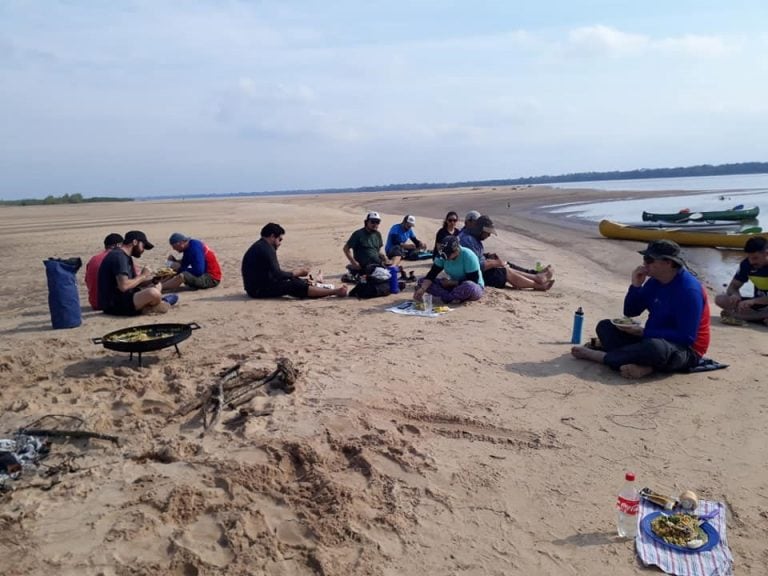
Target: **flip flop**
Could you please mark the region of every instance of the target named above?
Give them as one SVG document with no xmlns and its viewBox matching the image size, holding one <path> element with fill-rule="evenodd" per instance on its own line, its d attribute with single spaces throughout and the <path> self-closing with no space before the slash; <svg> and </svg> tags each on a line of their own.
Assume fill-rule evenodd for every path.
<svg viewBox="0 0 768 576">
<path fill-rule="evenodd" d="M 176 294 L 168 294 L 164 296 L 163 295 L 162 300 L 171 306 L 175 305 L 178 301 L 180 297 Z"/>
</svg>

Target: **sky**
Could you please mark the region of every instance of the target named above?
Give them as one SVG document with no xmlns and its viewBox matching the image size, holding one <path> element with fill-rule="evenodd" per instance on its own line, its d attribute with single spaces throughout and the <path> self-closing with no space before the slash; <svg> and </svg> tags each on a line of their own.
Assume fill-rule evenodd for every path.
<svg viewBox="0 0 768 576">
<path fill-rule="evenodd" d="M 66 195 L 130 197 L 337 188 L 407 183 L 469 181 L 582 172 L 768 160 L 768 3 L 763 0 L 558 1 L 464 0 L 134 0 L 102 2 L 71 0 L 0 0 L 0 200 Z"/>
</svg>

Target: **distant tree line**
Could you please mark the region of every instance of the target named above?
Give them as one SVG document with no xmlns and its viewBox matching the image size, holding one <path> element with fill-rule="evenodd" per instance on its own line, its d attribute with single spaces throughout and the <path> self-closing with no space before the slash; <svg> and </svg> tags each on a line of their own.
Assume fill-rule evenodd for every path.
<svg viewBox="0 0 768 576">
<path fill-rule="evenodd" d="M 49 195 L 43 199 L 25 199 L 4 201 L 0 201 L 0 206 L 18 206 L 41 205 L 68 204 L 93 203 L 100 202 L 124 202 L 133 201 L 133 198 L 121 198 L 103 197 L 99 196 L 95 197 L 85 198 L 79 193 L 73 194 L 65 194 L 61 196 L 55 196 Z"/>
</svg>

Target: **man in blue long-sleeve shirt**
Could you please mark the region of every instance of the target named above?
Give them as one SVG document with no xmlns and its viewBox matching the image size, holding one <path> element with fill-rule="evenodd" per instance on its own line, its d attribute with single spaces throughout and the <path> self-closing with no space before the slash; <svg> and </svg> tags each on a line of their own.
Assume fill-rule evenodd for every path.
<svg viewBox="0 0 768 576">
<path fill-rule="evenodd" d="M 666 239 L 650 242 L 647 249 L 640 252 L 645 261 L 632 272 L 632 281 L 624 300 L 624 315 L 635 318 L 647 309 L 649 314 L 644 328 L 638 323 L 603 320 L 598 323 L 596 330 L 601 343 L 602 351 L 578 345 L 572 348 L 573 356 L 607 365 L 628 378 L 639 378 L 657 371 L 667 372 L 684 371 L 694 367 L 707 350 L 710 338 L 710 315 L 706 291 L 700 283 L 686 268 L 677 244 Z"/>
<path fill-rule="evenodd" d="M 206 289 L 218 286 L 222 278 L 222 271 L 215 253 L 203 242 L 197 239 L 191 238 L 179 232 L 174 232 L 169 239 L 169 243 L 174 250 L 182 253 L 181 261 L 172 255 L 167 256 L 171 266 L 179 275 L 163 283 L 164 291 L 173 290 L 185 285 L 192 289 Z"/>
</svg>

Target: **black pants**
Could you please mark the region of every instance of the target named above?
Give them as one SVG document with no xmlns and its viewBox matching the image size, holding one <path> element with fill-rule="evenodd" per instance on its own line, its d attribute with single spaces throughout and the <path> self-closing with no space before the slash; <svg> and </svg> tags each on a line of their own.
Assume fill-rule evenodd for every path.
<svg viewBox="0 0 768 576">
<path fill-rule="evenodd" d="M 652 367 L 654 370 L 666 372 L 686 371 L 697 364 L 699 360 L 699 355 L 689 347 L 658 338 L 645 338 L 628 334 L 612 324 L 610 320 L 601 320 L 596 327 L 597 335 L 606 354 L 603 362 L 614 370 L 618 370 L 622 365 L 633 364 Z"/>
</svg>

